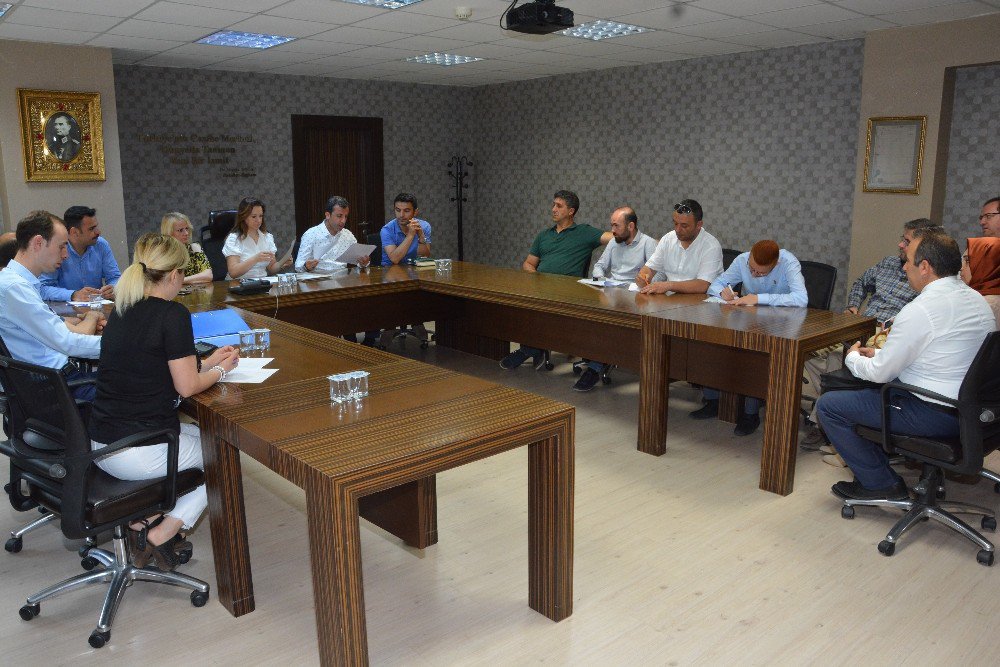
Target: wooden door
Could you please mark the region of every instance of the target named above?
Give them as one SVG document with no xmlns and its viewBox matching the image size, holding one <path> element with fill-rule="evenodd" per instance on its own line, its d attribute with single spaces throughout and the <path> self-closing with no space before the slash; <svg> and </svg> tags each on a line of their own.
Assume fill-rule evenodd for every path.
<svg viewBox="0 0 1000 667">
<path fill-rule="evenodd" d="M 359 227 L 367 220 L 369 233 L 377 232 L 388 217 L 383 209 L 383 146 L 381 118 L 303 115 L 292 115 L 293 163 L 296 230 L 297 237 L 321 220 L 326 200 L 332 195 L 344 196 L 350 203 L 348 226 L 361 243 L 365 241 Z"/>
</svg>

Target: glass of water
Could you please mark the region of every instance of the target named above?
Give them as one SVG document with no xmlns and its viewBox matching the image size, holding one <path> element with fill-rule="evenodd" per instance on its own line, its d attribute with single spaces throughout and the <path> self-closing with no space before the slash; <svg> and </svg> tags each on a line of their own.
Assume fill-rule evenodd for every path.
<svg viewBox="0 0 1000 667">
<path fill-rule="evenodd" d="M 270 329 L 264 328 L 253 329 L 254 337 L 254 341 L 255 349 L 263 353 L 268 351 L 270 347 Z"/>
<path fill-rule="evenodd" d="M 341 403 L 349 399 L 351 390 L 349 374 L 342 373 L 328 376 L 330 396 L 330 400 L 337 403 Z"/>
<path fill-rule="evenodd" d="M 368 384 L 369 372 L 365 371 L 355 371 L 350 374 L 350 397 L 354 400 L 360 400 L 368 395 Z"/>
<path fill-rule="evenodd" d="M 91 294 L 88 298 L 88 308 L 91 310 L 102 311 L 104 298 L 101 294 Z"/>
<path fill-rule="evenodd" d="M 255 332 L 251 330 L 239 331 L 240 345 L 240 353 L 244 356 L 250 356 L 256 348 L 255 337 Z"/>
</svg>

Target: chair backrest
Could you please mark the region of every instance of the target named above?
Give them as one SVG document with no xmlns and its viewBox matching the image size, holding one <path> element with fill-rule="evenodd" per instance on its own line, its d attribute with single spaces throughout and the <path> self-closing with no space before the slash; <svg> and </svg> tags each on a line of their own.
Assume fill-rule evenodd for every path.
<svg viewBox="0 0 1000 667">
<path fill-rule="evenodd" d="M 202 249 L 208 259 L 213 271 L 213 280 L 217 281 L 224 280 L 229 271 L 226 260 L 222 253 L 222 249 L 226 238 L 235 225 L 236 210 L 218 210 L 209 212 L 209 224 L 201 228 L 200 232 Z"/>
<path fill-rule="evenodd" d="M 373 250 L 370 256 L 372 265 L 375 266 L 381 265 L 382 259 L 382 251 L 381 236 L 379 232 L 369 233 L 366 236 L 366 244 L 375 246 L 375 250 Z"/>
<path fill-rule="evenodd" d="M 991 332 L 985 339 L 967 372 L 959 391 L 958 405 L 962 451 L 961 471 L 977 474 L 982 465 L 982 458 L 1000 447 L 1000 332 Z"/>
<path fill-rule="evenodd" d="M 723 261 L 723 270 L 726 270 L 732 263 L 734 259 L 742 253 L 738 250 L 724 248 L 722 249 Z"/>
<path fill-rule="evenodd" d="M 800 264 L 808 296 L 808 307 L 818 309 L 829 310 L 836 282 L 837 268 L 827 264 L 805 260 L 801 260 Z"/>
</svg>

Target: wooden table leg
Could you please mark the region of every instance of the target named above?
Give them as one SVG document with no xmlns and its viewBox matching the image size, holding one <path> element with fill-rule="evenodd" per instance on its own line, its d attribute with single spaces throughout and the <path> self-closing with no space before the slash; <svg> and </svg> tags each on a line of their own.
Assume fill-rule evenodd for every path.
<svg viewBox="0 0 1000 667">
<path fill-rule="evenodd" d="M 640 364 L 639 422 L 637 447 L 639 451 L 658 456 L 663 455 L 666 450 L 668 394 L 669 390 L 669 372 L 670 338 L 663 334 L 662 327 L 663 321 L 657 318 L 642 316 L 642 344 Z"/>
<path fill-rule="evenodd" d="M 357 498 L 350 492 L 317 472 L 311 471 L 305 485 L 312 578 L 318 641 L 321 665 L 368 665 L 368 655 Z"/>
<path fill-rule="evenodd" d="M 236 617 L 252 612 L 255 607 L 246 522 L 240 456 L 238 449 L 221 438 L 221 427 L 208 415 L 199 415 L 207 489 L 209 517 L 217 582 L 216 598 Z"/>
<path fill-rule="evenodd" d="M 437 543 L 436 479 L 433 475 L 425 478 L 362 497 L 359 501 L 359 512 L 362 517 L 404 541 L 409 546 L 421 549 Z"/>
<path fill-rule="evenodd" d="M 555 622 L 572 615 L 573 585 L 574 459 L 575 455 L 574 434 L 574 416 L 567 416 L 563 433 L 529 446 L 529 606 Z"/>
<path fill-rule="evenodd" d="M 736 423 L 738 416 L 742 413 L 744 398 L 740 394 L 728 391 L 720 391 L 720 398 L 718 419 L 730 423 Z"/>
<path fill-rule="evenodd" d="M 761 460 L 760 489 L 786 496 L 792 492 L 796 459 L 803 364 L 796 341 L 776 339 L 774 343 L 775 347 L 770 354 L 770 368 Z"/>
</svg>

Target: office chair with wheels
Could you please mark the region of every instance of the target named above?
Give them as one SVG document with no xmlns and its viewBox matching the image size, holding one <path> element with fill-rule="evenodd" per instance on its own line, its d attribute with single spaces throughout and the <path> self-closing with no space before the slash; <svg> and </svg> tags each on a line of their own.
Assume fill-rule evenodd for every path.
<svg viewBox="0 0 1000 667">
<path fill-rule="evenodd" d="M 837 278 L 837 268 L 827 264 L 806 260 L 801 260 L 800 265 L 808 296 L 808 307 L 818 309 L 829 310 Z"/>
<path fill-rule="evenodd" d="M 732 263 L 734 259 L 742 253 L 741 251 L 727 248 L 722 248 L 723 262 L 723 270 L 726 270 Z"/>
<path fill-rule="evenodd" d="M 6 388 L 11 432 L 10 441 L 20 464 L 24 465 L 23 477 L 32 500 L 60 515 L 63 534 L 70 539 L 88 538 L 113 528 L 113 552 L 88 547 L 84 565 L 94 570 L 67 579 L 30 596 L 18 613 L 27 622 L 39 615 L 42 600 L 98 582 L 109 583 L 97 626 L 89 638 L 90 645 L 98 649 L 109 640 L 111 626 L 127 587 L 138 581 L 152 581 L 191 589 L 191 603 L 198 608 L 206 603 L 209 595 L 209 584 L 183 574 L 133 566 L 125 538 L 129 522 L 172 509 L 178 496 L 193 490 L 202 483 L 203 473 L 196 469 L 177 471 L 178 437 L 168 429 L 136 433 L 92 453 L 85 422 L 64 378 L 58 371 L 0 356 L 0 382 Z M 167 447 L 168 471 L 165 477 L 148 480 L 120 480 L 102 471 L 95 460 L 126 448 L 165 443 Z"/>
<path fill-rule="evenodd" d="M 1000 333 L 994 332 L 987 336 L 963 380 L 957 399 L 953 400 L 927 390 L 897 382 L 887 384 L 881 389 L 883 411 L 882 428 L 855 427 L 856 432 L 864 438 L 882 444 L 889 456 L 898 455 L 921 464 L 922 469 L 919 481 L 912 490 L 916 498 L 904 500 L 864 500 L 844 499 L 841 513 L 845 519 L 854 518 L 855 506 L 895 507 L 907 511 L 879 544 L 877 549 L 884 555 L 891 556 L 901 535 L 923 519 L 935 519 L 963 535 L 980 547 L 976 557 L 979 563 L 990 566 L 994 563 L 994 546 L 977 531 L 955 515 L 965 513 L 982 516 L 980 524 L 982 529 L 992 531 L 996 529 L 995 513 L 992 509 L 966 503 L 944 501 L 944 476 L 945 472 L 982 475 L 984 457 L 1000 447 Z M 891 397 L 903 392 L 933 398 L 946 404 L 957 411 L 960 431 L 956 438 L 934 439 L 921 436 L 893 434 L 891 428 Z"/>
<path fill-rule="evenodd" d="M 209 223 L 200 229 L 201 246 L 207 257 L 212 268 L 214 281 L 224 280 L 228 274 L 228 266 L 222 251 L 226 238 L 235 225 L 237 210 L 214 210 L 209 213 Z"/>
</svg>

